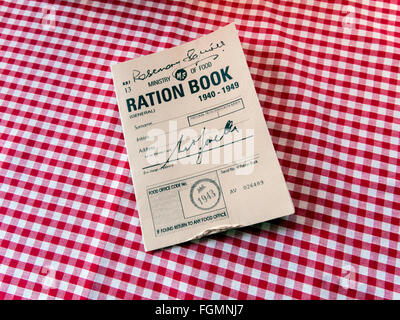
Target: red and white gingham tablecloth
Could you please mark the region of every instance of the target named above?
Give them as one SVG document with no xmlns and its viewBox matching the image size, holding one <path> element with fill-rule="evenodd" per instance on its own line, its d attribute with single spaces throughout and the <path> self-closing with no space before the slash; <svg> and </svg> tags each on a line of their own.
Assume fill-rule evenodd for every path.
<svg viewBox="0 0 400 320">
<path fill-rule="evenodd" d="M 336 299 L 400 299 L 400 5 L 386 1 L 222 1 L 68 1 L 48 1 L 2 0 L 0 7 L 0 299 Z M 148 253 L 144 252 L 135 198 L 110 70 L 110 64 L 162 50 L 205 35 L 231 22 L 235 22 L 262 107 L 297 213 L 289 217 L 211 236 L 195 241 Z"/>
</svg>

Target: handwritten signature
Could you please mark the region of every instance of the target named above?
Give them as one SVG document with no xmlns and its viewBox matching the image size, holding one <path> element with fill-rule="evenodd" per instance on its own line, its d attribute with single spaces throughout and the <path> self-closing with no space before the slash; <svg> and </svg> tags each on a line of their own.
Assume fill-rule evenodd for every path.
<svg viewBox="0 0 400 320">
<path fill-rule="evenodd" d="M 185 59 L 184 57 L 183 60 L 185 62 L 189 62 L 197 59 L 205 54 L 221 48 L 226 45 L 225 44 L 222 40 L 215 44 L 214 43 L 210 43 L 209 47 L 205 49 L 199 50 L 197 53 L 195 48 L 190 48 L 192 49 L 187 50 L 186 55 Z M 218 54 L 214 54 L 209 57 L 214 57 L 214 56 L 218 57 Z M 216 59 L 215 57 L 214 60 Z"/>
<path fill-rule="evenodd" d="M 138 80 L 144 80 L 156 74 L 165 70 L 167 70 L 181 63 L 179 62 L 181 61 L 175 61 L 177 62 L 166 64 L 168 65 L 158 68 L 159 69 L 155 68 L 153 70 L 147 69 L 146 73 L 143 73 L 139 70 L 134 69 L 133 72 L 133 81 L 135 82 Z"/>
<path fill-rule="evenodd" d="M 174 148 L 173 148 L 166 161 L 162 164 L 161 169 L 162 169 L 171 161 L 180 159 L 179 156 L 184 152 L 187 158 L 186 153 L 190 150 L 197 144 L 198 149 L 196 161 L 196 164 L 200 164 L 202 161 L 203 152 L 207 151 L 205 148 L 215 142 L 219 142 L 227 135 L 235 131 L 239 132 L 237 128 L 232 122 L 234 121 L 228 120 L 225 125 L 223 132 L 220 134 L 216 134 L 213 138 L 209 138 L 205 139 L 206 128 L 204 126 L 201 133 L 198 137 L 191 140 L 189 144 L 185 146 L 182 145 L 185 139 L 183 133 L 180 138 Z M 195 155 L 196 153 L 189 155 L 190 156 Z"/>
<path fill-rule="evenodd" d="M 195 62 L 196 65 L 201 61 L 212 58 L 214 60 L 218 58 L 220 54 L 216 53 L 212 54 L 206 57 L 204 57 L 205 54 L 210 53 L 225 46 L 225 42 L 221 40 L 216 43 L 211 42 L 208 47 L 198 51 L 194 48 L 189 49 L 186 53 L 184 58 L 168 64 L 164 66 L 158 68 L 148 69 L 144 72 L 136 69 L 133 70 L 133 81 L 135 82 L 139 80 L 145 80 L 163 71 L 168 70 L 181 64 L 181 62 L 191 62 L 197 59 L 201 59 Z M 184 69 L 188 67 L 193 64 L 191 64 L 182 68 Z"/>
</svg>

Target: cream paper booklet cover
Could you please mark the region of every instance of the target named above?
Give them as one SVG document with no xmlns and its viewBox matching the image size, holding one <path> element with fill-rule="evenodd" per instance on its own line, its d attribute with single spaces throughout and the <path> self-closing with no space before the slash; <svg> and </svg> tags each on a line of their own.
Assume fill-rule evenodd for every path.
<svg viewBox="0 0 400 320">
<path fill-rule="evenodd" d="M 134 187 L 144 242 L 145 251 L 152 250 L 199 238 L 206 235 L 232 228 L 245 226 L 292 214 L 294 209 L 263 115 L 239 39 L 235 24 L 230 24 L 210 34 L 176 47 L 111 66 L 113 78 Z"/>
</svg>

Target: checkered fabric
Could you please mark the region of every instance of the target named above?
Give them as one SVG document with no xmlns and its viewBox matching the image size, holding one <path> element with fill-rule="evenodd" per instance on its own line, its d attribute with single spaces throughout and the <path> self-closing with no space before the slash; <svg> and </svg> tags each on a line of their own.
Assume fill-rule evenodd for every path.
<svg viewBox="0 0 400 320">
<path fill-rule="evenodd" d="M 400 299 L 400 119 L 400 5 L 383 1 L 281 1 L 277 3 L 270 1 L 156 1 L 98 2 L 90 1 L 50 2 L 3 0 L 0 5 L 0 112 L 0 299 L 357 299 Z M 229 231 L 165 249 L 145 254 L 135 198 L 110 70 L 111 64 L 162 50 L 205 35 L 231 22 L 235 22 L 262 107 L 296 210 L 295 215 L 248 227 Z"/>
</svg>

